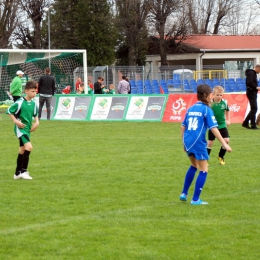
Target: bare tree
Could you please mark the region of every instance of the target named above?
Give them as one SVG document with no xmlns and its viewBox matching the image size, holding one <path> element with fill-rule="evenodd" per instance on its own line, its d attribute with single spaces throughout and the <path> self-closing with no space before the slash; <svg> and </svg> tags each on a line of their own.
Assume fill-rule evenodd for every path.
<svg viewBox="0 0 260 260">
<path fill-rule="evenodd" d="M 45 14 L 43 8 L 50 6 L 52 0 L 28 0 L 26 1 L 21 1 L 20 5 L 21 13 L 17 29 L 14 33 L 14 39 L 20 43 L 19 47 L 37 49 L 42 47 L 41 30 L 41 23 Z"/>
<path fill-rule="evenodd" d="M 228 16 L 233 9 L 236 8 L 240 1 L 236 0 L 189 0 L 185 0 L 188 17 L 190 24 L 191 29 L 190 33 L 195 34 L 208 34 L 206 33 L 218 34 L 220 29 L 223 24 L 223 22 Z"/>
<path fill-rule="evenodd" d="M 17 19 L 18 1 L 16 0 L 4 0 L 6 1 L 1 1 L 0 6 L 0 48 L 5 48 L 9 45 L 9 41 L 12 34 L 17 25 Z"/>
<path fill-rule="evenodd" d="M 169 37 L 170 37 L 174 34 L 176 38 L 174 39 L 176 39 L 182 35 L 183 35 L 183 31 L 177 27 L 175 22 L 167 31 L 166 26 L 167 20 L 171 15 L 179 10 L 180 6 L 180 1 L 178 0 L 155 0 L 152 2 L 151 9 L 151 15 L 150 19 L 156 30 L 159 35 L 159 51 L 161 59 L 161 66 L 165 66 L 168 65 L 167 62 L 167 45 L 169 42 Z"/>
<path fill-rule="evenodd" d="M 143 36 L 146 30 L 146 26 L 145 22 L 150 8 L 150 0 L 115 0 L 117 12 L 117 25 L 120 31 L 120 34 L 123 40 L 124 39 L 128 49 L 128 56 L 129 66 L 135 66 L 137 63 L 138 56 L 137 58 L 138 47 L 142 44 L 140 41 L 145 38 Z"/>
<path fill-rule="evenodd" d="M 259 34 L 259 22 L 260 22 L 258 18 L 260 13 L 260 8 L 256 8 L 257 6 L 255 2 L 248 2 L 248 0 L 244 1 L 240 1 L 240 5 L 238 5 L 230 10 L 229 15 L 225 18 L 225 22 L 222 24 L 222 28 L 220 28 L 221 32 L 223 32 L 227 34 L 234 34 L 232 35 L 241 34 Z"/>
</svg>

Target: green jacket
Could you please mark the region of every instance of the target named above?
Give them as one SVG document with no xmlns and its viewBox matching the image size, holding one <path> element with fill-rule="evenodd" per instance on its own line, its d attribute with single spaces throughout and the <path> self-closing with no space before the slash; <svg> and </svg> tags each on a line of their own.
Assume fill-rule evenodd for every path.
<svg viewBox="0 0 260 260">
<path fill-rule="evenodd" d="M 22 81 L 20 77 L 18 76 L 16 76 L 12 81 L 10 87 L 10 91 L 13 97 L 14 96 L 21 96 L 22 92 Z"/>
</svg>

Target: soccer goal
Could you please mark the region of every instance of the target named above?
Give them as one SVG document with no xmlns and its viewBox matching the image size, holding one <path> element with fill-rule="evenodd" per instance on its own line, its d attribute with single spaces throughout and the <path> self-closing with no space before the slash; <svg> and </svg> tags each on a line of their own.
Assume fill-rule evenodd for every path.
<svg viewBox="0 0 260 260">
<path fill-rule="evenodd" d="M 38 81 L 39 77 L 43 74 L 46 67 L 50 67 L 52 74 L 55 78 L 56 82 L 56 93 L 61 93 L 62 89 L 69 85 L 74 89 L 77 77 L 81 77 L 83 82 L 87 82 L 87 55 L 86 50 L 38 50 L 26 49 L 28 50 L 20 49 L 0 49 L 0 101 L 8 99 L 7 90 L 9 92 L 11 80 L 15 77 L 18 70 L 21 70 L 25 73 L 22 79 L 23 85 L 29 80 L 34 80 Z"/>
</svg>

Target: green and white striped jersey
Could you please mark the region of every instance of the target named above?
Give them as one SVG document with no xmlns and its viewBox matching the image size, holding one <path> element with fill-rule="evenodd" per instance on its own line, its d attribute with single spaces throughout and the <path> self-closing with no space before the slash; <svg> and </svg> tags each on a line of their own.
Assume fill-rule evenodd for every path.
<svg viewBox="0 0 260 260">
<path fill-rule="evenodd" d="M 7 109 L 6 114 L 12 114 L 26 126 L 23 128 L 18 128 L 15 124 L 14 131 L 15 133 L 18 138 L 25 134 L 29 136 L 30 138 L 30 129 L 31 131 L 33 117 L 39 116 L 38 115 L 38 108 L 35 101 L 33 100 L 28 101 L 23 97 L 19 99 L 12 105 Z"/>
</svg>

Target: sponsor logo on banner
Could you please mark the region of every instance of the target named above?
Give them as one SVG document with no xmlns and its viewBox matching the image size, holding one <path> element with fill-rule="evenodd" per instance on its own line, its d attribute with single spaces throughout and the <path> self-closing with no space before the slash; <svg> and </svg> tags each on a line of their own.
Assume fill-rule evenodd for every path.
<svg viewBox="0 0 260 260">
<path fill-rule="evenodd" d="M 67 98 L 62 101 L 63 108 L 68 109 L 70 107 L 71 103 L 71 99 L 69 98 Z"/>
<path fill-rule="evenodd" d="M 131 97 L 130 103 L 128 109 L 126 117 L 126 119 L 130 120 L 133 119 L 143 119 L 145 112 L 149 97 L 145 96 L 147 97 Z"/>
<path fill-rule="evenodd" d="M 229 106 L 229 110 L 235 112 L 239 112 L 240 108 L 241 107 L 236 104 L 233 104 Z"/>
<path fill-rule="evenodd" d="M 147 108 L 148 110 L 149 111 L 154 111 L 152 112 L 156 111 L 160 111 L 162 107 L 158 105 L 152 105 Z"/>
<path fill-rule="evenodd" d="M 95 98 L 95 102 L 93 107 L 91 116 L 91 120 L 103 120 L 107 119 L 110 109 L 110 108 L 112 101 L 112 97 L 103 97 L 98 96 Z"/>
<path fill-rule="evenodd" d="M 86 97 L 76 96 L 71 97 L 65 96 L 67 97 L 60 97 L 59 99 L 57 111 L 55 116 L 54 119 L 64 119 L 81 120 L 85 120 L 87 115 L 88 110 L 91 99 L 90 97 Z"/>
<path fill-rule="evenodd" d="M 143 98 L 140 98 L 134 101 L 135 106 L 139 109 L 144 105 L 144 101 Z"/>
<path fill-rule="evenodd" d="M 166 106 L 163 119 L 164 122 L 181 122 L 184 118 L 185 117 L 186 111 L 189 107 L 197 102 L 196 95 L 194 94 L 170 94 Z"/>
<path fill-rule="evenodd" d="M 85 111 L 89 108 L 87 106 L 81 105 L 79 106 L 75 106 L 75 110 L 81 112 L 85 110 Z"/>
<path fill-rule="evenodd" d="M 54 119 L 71 119 L 75 102 L 75 97 L 66 97 L 62 98 L 63 97 L 59 98 L 57 111 L 55 116 Z"/>
<path fill-rule="evenodd" d="M 181 120 L 181 115 L 183 111 L 186 111 L 186 104 L 183 99 L 183 98 L 180 97 L 179 99 L 175 101 L 172 105 L 172 108 L 173 116 L 170 117 L 171 120 Z"/>
<path fill-rule="evenodd" d="M 108 104 L 107 105 L 108 100 L 105 98 L 102 99 L 98 102 L 99 108 L 104 109 L 106 108 Z"/>
<path fill-rule="evenodd" d="M 117 111 L 115 112 L 119 111 L 122 111 L 126 108 L 124 106 L 120 105 L 116 105 L 112 107 L 111 108 L 112 111 Z"/>
</svg>

